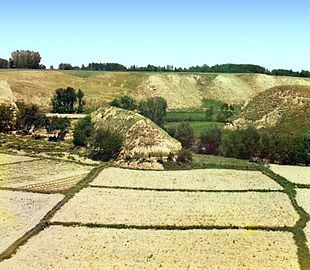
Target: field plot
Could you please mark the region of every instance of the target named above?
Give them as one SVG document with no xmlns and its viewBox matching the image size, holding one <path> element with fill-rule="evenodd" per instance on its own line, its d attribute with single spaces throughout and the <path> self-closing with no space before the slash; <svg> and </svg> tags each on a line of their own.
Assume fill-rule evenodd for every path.
<svg viewBox="0 0 310 270">
<path fill-rule="evenodd" d="M 28 193 L 9 191 L 0 190 L 0 253 L 2 252 L 25 233 L 34 227 L 44 216 L 47 212 L 63 198 L 63 195 L 58 194 L 52 195 Z"/>
<path fill-rule="evenodd" d="M 5 154 L 0 153 L 0 165 L 4 164 L 8 164 L 12 163 L 28 161 L 36 159 L 31 157 L 25 156 L 21 156 Z"/>
<path fill-rule="evenodd" d="M 133 230 L 73 227 L 51 226 L 34 237 L 11 258 L 0 263 L 0 268 L 5 270 L 12 269 L 122 269 L 246 269 L 299 269 L 297 257 L 297 251 L 291 232 L 278 232 L 235 230 L 199 230 L 177 231 Z"/>
<path fill-rule="evenodd" d="M 310 185 L 310 166 L 304 167 L 299 166 L 279 165 L 270 164 L 270 166 L 271 170 L 287 179 L 288 180 L 294 183 L 301 184 L 306 184 Z"/>
<path fill-rule="evenodd" d="M 141 171 L 116 168 L 109 168 L 102 171 L 98 176 L 91 184 L 99 186 L 122 187 L 147 188 L 160 189 L 178 189 L 201 190 L 248 190 L 253 189 L 282 190 L 283 188 L 274 181 L 261 173 L 257 171 L 224 170 L 225 169 L 207 169 L 184 171 Z"/>
<path fill-rule="evenodd" d="M 299 206 L 303 208 L 309 215 L 310 213 L 310 189 L 296 189 L 297 193 L 296 199 Z"/>
<path fill-rule="evenodd" d="M 42 189 L 52 188 L 52 190 L 65 188 L 76 183 L 80 179 L 79 176 L 83 178 L 93 167 L 88 166 L 84 166 L 73 163 L 53 160 L 35 160 L 30 162 L 13 164 L 5 165 L 0 165 L 0 187 L 27 188 L 31 188 L 31 185 L 34 185 L 34 189 L 40 189 L 40 185 L 42 185 Z M 64 181 L 65 178 L 68 181 Z M 51 180 L 53 184 L 51 186 Z"/>
<path fill-rule="evenodd" d="M 138 226 L 255 226 L 294 226 L 299 216 L 292 206 L 287 195 L 281 192 L 262 193 L 256 192 L 235 193 L 183 192 L 151 191 L 144 191 L 98 188 L 86 188 L 77 194 L 57 212 L 51 221 L 109 224 L 122 224 Z"/>
</svg>

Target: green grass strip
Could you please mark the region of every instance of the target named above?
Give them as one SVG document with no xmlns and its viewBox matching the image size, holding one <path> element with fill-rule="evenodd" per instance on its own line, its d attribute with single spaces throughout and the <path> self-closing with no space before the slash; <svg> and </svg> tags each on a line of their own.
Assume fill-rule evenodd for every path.
<svg viewBox="0 0 310 270">
<path fill-rule="evenodd" d="M 224 230 L 231 229 L 238 230 L 242 229 L 247 230 L 252 230 L 275 231 L 281 231 L 292 232 L 293 227 L 277 227 L 255 226 L 211 226 L 195 225 L 187 226 L 165 225 L 138 225 L 116 224 L 110 224 L 92 223 L 70 222 L 60 222 L 49 222 L 48 225 L 53 226 L 76 227 L 98 228 L 115 229 L 126 229 L 149 230 L 215 230 L 213 229 L 220 230 Z"/>
<path fill-rule="evenodd" d="M 169 192 L 194 192 L 199 193 L 197 192 L 214 193 L 237 193 L 256 192 L 260 192 L 264 193 L 269 192 L 284 192 L 283 190 L 279 190 L 261 189 L 255 189 L 235 190 L 214 190 L 194 189 L 177 189 L 157 188 L 152 188 L 136 187 L 118 186 L 114 186 L 94 185 L 90 185 L 88 186 L 92 188 L 113 189 L 133 190 L 140 191 L 148 191 Z"/>
</svg>

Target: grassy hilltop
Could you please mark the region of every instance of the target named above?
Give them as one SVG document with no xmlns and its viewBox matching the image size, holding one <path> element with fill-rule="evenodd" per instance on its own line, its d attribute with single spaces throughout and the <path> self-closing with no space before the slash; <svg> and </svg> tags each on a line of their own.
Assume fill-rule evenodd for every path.
<svg viewBox="0 0 310 270">
<path fill-rule="evenodd" d="M 164 97 L 167 101 L 169 110 L 190 110 L 200 108 L 203 104 L 203 99 L 209 99 L 218 100 L 232 104 L 244 104 L 248 102 L 257 94 L 275 86 L 286 85 L 301 85 L 310 86 L 310 79 L 303 78 L 272 76 L 261 74 L 218 74 L 196 73 L 162 73 L 140 72 L 102 72 L 77 70 L 63 71 L 41 70 L 4 70 L 0 72 L 0 80 L 6 80 L 10 86 L 15 97 L 19 100 L 23 100 L 28 103 L 35 103 L 48 108 L 50 105 L 50 99 L 57 88 L 70 86 L 74 88 L 81 88 L 84 92 L 88 108 L 93 108 L 109 102 L 114 98 L 127 94 L 132 96 L 139 100 L 147 97 L 160 96 Z"/>
</svg>

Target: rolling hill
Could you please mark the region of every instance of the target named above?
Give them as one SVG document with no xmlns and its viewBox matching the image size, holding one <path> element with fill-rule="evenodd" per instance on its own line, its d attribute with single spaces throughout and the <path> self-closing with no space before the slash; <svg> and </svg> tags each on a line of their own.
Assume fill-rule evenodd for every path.
<svg viewBox="0 0 310 270">
<path fill-rule="evenodd" d="M 119 72 L 104 72 L 76 71 L 64 72 L 48 70 L 2 70 L 0 73 L 0 80 L 6 80 L 12 90 L 14 98 L 30 103 L 35 103 L 46 108 L 50 107 L 50 99 L 57 88 L 70 86 L 76 89 L 81 88 L 84 92 L 88 108 L 94 108 L 110 101 L 114 98 L 125 94 L 130 95 L 139 100 L 144 98 L 156 96 L 163 96 L 167 101 L 169 110 L 180 110 L 198 108 L 202 106 L 202 99 L 214 99 L 233 104 L 246 104 L 257 94 L 273 87 L 284 85 L 291 85 L 310 86 L 310 79 L 290 77 L 278 77 L 259 74 L 213 74 L 169 73 Z"/>
<path fill-rule="evenodd" d="M 233 121 L 234 125 L 244 127 L 252 124 L 259 128 L 272 129 L 273 132 L 288 133 L 305 133 L 310 131 L 310 86 L 289 86 L 285 85 L 283 86 L 276 86 L 258 94 L 247 104 L 239 114 L 234 117 Z"/>
</svg>

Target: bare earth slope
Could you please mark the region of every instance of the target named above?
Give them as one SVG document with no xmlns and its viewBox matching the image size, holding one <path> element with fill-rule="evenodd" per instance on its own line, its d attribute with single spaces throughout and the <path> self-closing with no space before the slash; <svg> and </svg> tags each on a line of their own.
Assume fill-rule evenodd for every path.
<svg viewBox="0 0 310 270">
<path fill-rule="evenodd" d="M 127 94 L 133 96 L 138 99 L 156 96 L 162 96 L 167 100 L 169 109 L 177 109 L 196 108 L 202 105 L 202 99 L 215 99 L 230 103 L 237 103 L 244 104 L 257 94 L 272 87 L 283 85 L 306 85 L 310 86 L 310 79 L 287 77 L 278 77 L 259 74 L 206 74 L 172 73 L 114 72 L 98 72 L 93 75 L 86 78 L 82 78 L 68 75 L 58 71 L 44 70 L 18 70 L 14 71 L 4 71 L 0 72 L 0 80 L 6 80 L 10 86 L 15 97 L 19 100 L 23 100 L 29 103 L 37 103 L 46 107 L 50 106 L 50 99 L 57 88 L 70 86 L 77 89 L 80 88 L 84 91 L 87 102 L 87 106 L 92 107 L 98 106 L 106 103 L 110 101 L 115 97 Z"/>
<path fill-rule="evenodd" d="M 121 134 L 124 138 L 122 150 L 122 155 L 129 155 L 142 154 L 146 156 L 149 156 L 156 153 L 167 155 L 171 152 L 176 153 L 181 149 L 181 143 L 168 135 L 165 131 L 160 128 L 150 120 L 135 112 L 113 107 L 104 107 L 99 109 L 94 113 L 92 113 L 92 120 L 94 121 L 97 128 L 101 128 L 108 129 Z"/>
<path fill-rule="evenodd" d="M 289 86 L 285 85 L 271 88 L 255 96 L 243 110 L 237 115 L 233 121 L 235 125 L 241 126 L 243 127 L 252 124 L 259 128 L 271 128 L 287 132 L 291 130 L 305 132 L 310 128 L 310 87 L 302 86 Z"/>
</svg>

